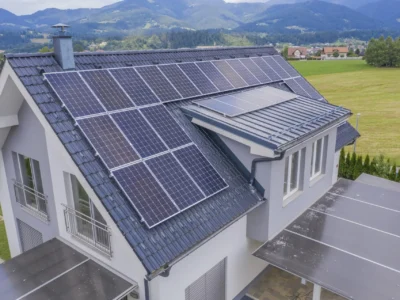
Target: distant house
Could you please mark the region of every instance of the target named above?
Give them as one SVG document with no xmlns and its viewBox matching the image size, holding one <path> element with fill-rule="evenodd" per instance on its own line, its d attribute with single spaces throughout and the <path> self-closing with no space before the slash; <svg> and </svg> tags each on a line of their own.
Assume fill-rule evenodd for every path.
<svg viewBox="0 0 400 300">
<path fill-rule="evenodd" d="M 304 58 L 307 56 L 307 48 L 305 47 L 289 47 L 288 50 L 288 57 L 291 58 L 299 59 Z"/>
<path fill-rule="evenodd" d="M 340 57 L 347 57 L 348 51 L 349 53 L 349 48 L 347 47 L 324 47 L 322 53 L 321 57 L 323 58 L 326 57 L 333 57 L 335 52 L 338 52 Z"/>
</svg>

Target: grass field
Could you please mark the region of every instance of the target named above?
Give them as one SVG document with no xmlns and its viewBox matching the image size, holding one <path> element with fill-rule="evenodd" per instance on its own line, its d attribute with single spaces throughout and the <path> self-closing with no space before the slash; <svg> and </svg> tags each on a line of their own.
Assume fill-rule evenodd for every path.
<svg viewBox="0 0 400 300">
<path fill-rule="evenodd" d="M 2 211 L 0 206 L 0 257 L 2 260 L 6 260 L 10 259 L 10 254 L 7 236 L 6 233 L 4 222 L 2 216 Z"/>
<path fill-rule="evenodd" d="M 400 162 L 400 69 L 396 69 L 376 68 L 368 66 L 364 61 L 356 61 L 300 61 L 292 62 L 295 68 L 307 78 L 326 98 L 330 103 L 343 106 L 352 110 L 354 114 L 361 113 L 359 126 L 359 130 L 362 136 L 357 143 L 357 153 L 362 154 L 378 155 L 382 154 L 396 161 L 399 166 Z M 355 115 L 349 120 L 355 126 Z"/>
</svg>

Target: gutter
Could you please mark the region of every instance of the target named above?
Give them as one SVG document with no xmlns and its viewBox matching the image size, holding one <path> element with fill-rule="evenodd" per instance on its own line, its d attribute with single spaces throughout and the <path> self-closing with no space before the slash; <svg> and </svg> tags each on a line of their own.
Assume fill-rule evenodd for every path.
<svg viewBox="0 0 400 300">
<path fill-rule="evenodd" d="M 281 151 L 279 155 L 280 156 L 272 157 L 274 158 L 267 157 L 257 158 L 252 161 L 251 168 L 250 180 L 249 182 L 250 186 L 253 186 L 255 181 L 256 168 L 258 163 L 264 162 L 268 162 L 281 160 L 284 156 L 286 152 L 287 151 Z"/>
</svg>

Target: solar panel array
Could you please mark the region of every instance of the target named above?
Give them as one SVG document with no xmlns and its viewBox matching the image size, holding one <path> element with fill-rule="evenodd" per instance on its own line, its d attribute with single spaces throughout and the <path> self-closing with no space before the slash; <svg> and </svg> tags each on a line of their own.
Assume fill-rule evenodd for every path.
<svg viewBox="0 0 400 300">
<path fill-rule="evenodd" d="M 323 98 L 305 79 L 301 77 L 297 77 L 297 78 L 288 79 L 284 81 L 294 93 L 309 98 L 317 100 L 322 100 Z"/>
<path fill-rule="evenodd" d="M 95 150 L 149 228 L 153 227 L 180 212 L 226 188 L 226 183 L 211 165 L 162 104 L 167 102 L 199 97 L 274 82 L 296 80 L 303 86 L 300 91 L 310 95 L 314 90 L 298 80 L 299 76 L 297 72 L 278 56 L 208 61 L 132 67 L 115 69 L 54 73 L 45 74 L 46 79 L 76 122 Z M 235 101 L 247 100 L 239 97 Z M 251 104 L 254 109 L 260 105 Z"/>
<path fill-rule="evenodd" d="M 265 108 L 274 105 L 297 98 L 299 96 L 288 92 L 267 86 L 262 88 L 254 89 L 245 92 L 227 95 L 214 98 L 197 101 L 194 103 L 202 107 L 204 107 L 224 115 L 224 116 L 235 117 L 247 113 Z"/>
</svg>

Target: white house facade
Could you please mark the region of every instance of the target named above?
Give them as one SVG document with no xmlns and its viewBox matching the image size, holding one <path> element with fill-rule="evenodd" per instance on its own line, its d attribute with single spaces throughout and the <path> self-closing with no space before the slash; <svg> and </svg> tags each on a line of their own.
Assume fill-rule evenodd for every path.
<svg viewBox="0 0 400 300">
<path fill-rule="evenodd" d="M 4 266 L 25 255 L 32 255 L 60 242 L 72 258 L 83 254 L 82 261 L 59 271 L 52 271 L 54 276 L 30 287 L 17 280 L 8 286 L 4 299 L 27 299 L 41 296 L 50 299 L 61 299 L 54 286 L 71 272 L 89 263 L 96 264 L 103 280 L 82 280 L 80 292 L 71 288 L 69 296 L 75 299 L 211 300 L 240 299 L 245 295 L 247 287 L 270 263 L 253 255 L 261 246 L 272 240 L 336 184 L 339 152 L 344 146 L 353 142 L 360 135 L 346 122 L 352 112 L 330 104 L 270 47 L 260 47 L 139 52 L 122 52 L 74 54 L 69 51 L 72 44 L 70 36 L 62 36 L 55 53 L 8 55 L 0 80 L 0 197 L 12 258 Z M 84 72 L 108 71 L 125 97 L 132 100 L 135 94 L 150 92 L 160 100 L 166 88 L 158 90 L 155 82 L 148 82 L 141 91 L 131 77 L 119 78 L 111 70 L 129 69 L 150 66 L 162 71 L 164 66 L 176 66 L 183 79 L 196 87 L 194 96 L 184 96 L 188 90 L 174 82 L 167 72 L 163 73 L 167 81 L 179 95 L 179 99 L 156 104 L 166 108 L 167 113 L 191 140 L 188 147 L 197 146 L 211 168 L 223 179 L 225 186 L 202 201 L 174 214 L 154 226 L 148 226 L 146 217 L 117 175 L 119 170 L 138 165 L 134 163 L 110 169 L 104 159 L 106 150 L 118 159 L 127 153 L 118 151 L 118 141 L 107 145 L 104 140 L 113 138 L 108 135 L 95 139 L 79 125 L 90 117 L 76 117 L 61 94 L 67 89 L 82 109 L 93 95 L 98 100 L 105 96 L 107 89 L 111 100 L 120 92 L 107 87 L 96 95 L 95 83 L 84 80 L 92 94 L 84 96 L 76 86 L 61 79 L 63 86 L 60 91 L 51 82 L 51 74 L 77 74 L 78 78 L 86 78 Z M 143 111 L 156 105 L 141 106 L 136 103 L 134 107 L 92 116 L 96 118 L 140 110 L 158 137 L 165 141 L 163 129 L 156 127 Z M 141 182 L 140 187 L 132 188 L 139 197 L 156 189 L 143 176 L 136 178 L 125 176 L 124 182 Z M 200 191 L 204 191 L 203 182 L 207 172 L 198 180 L 182 159 L 179 164 Z M 155 172 L 157 166 L 148 168 L 166 195 L 174 199 L 173 192 Z M 179 174 L 165 168 L 172 185 Z M 104 291 L 93 294 L 82 294 L 82 290 L 99 290 L 103 285 Z M 169 152 L 176 158 L 183 146 Z M 153 209 L 163 210 L 163 198 Z M 236 106 L 227 101 L 243 102 L 246 106 Z M 149 166 L 152 158 L 140 157 Z M 62 262 L 48 263 L 48 270 Z M 136 70 L 143 82 L 146 76 Z M 137 151 L 135 140 L 129 144 Z M 230 85 L 222 89 L 223 80 Z M 215 92 L 203 92 L 207 87 Z M 240 112 L 231 112 L 232 106 Z M 100 132 L 101 124 L 94 128 Z"/>
</svg>

